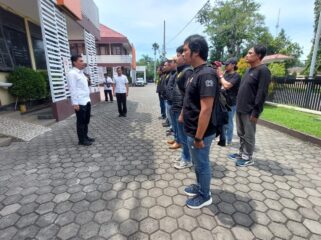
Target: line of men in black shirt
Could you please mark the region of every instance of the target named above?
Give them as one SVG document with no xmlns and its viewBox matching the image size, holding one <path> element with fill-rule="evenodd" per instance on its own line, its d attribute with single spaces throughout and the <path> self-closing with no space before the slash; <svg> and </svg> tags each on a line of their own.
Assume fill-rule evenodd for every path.
<svg viewBox="0 0 321 240">
<path fill-rule="evenodd" d="M 209 156 L 211 145 L 216 136 L 220 134 L 219 145 L 223 146 L 231 144 L 233 135 L 233 118 L 236 111 L 237 132 L 240 139 L 240 146 L 239 153 L 232 154 L 228 157 L 236 161 L 236 166 L 248 166 L 254 164 L 253 155 L 255 143 L 256 122 L 263 109 L 263 105 L 266 97 L 271 76 L 270 72 L 266 66 L 260 63 L 266 53 L 266 47 L 259 45 L 255 46 L 248 51 L 246 59 L 250 66 L 241 80 L 237 71 L 237 61 L 234 57 L 225 61 L 225 71 L 224 73 L 219 62 L 215 62 L 211 65 L 207 63 L 208 53 L 208 45 L 204 37 L 197 35 L 192 35 L 185 40 L 183 45 L 177 48 L 176 56 L 166 60 L 158 70 L 160 77 L 157 87 L 157 91 L 160 100 L 161 118 L 167 119 L 163 126 L 170 126 L 167 133 L 174 135 L 174 140 L 169 140 L 170 149 L 177 149 L 182 148 L 181 155 L 173 166 L 177 169 L 189 168 L 194 165 L 196 176 L 196 183 L 186 187 L 184 191 L 190 197 L 186 203 L 189 208 L 196 209 L 210 205 L 212 201 L 210 189 L 211 171 Z M 221 121 L 222 114 L 228 114 L 228 121 Z M 229 109 L 228 113 L 224 112 L 224 110 Z"/>
</svg>

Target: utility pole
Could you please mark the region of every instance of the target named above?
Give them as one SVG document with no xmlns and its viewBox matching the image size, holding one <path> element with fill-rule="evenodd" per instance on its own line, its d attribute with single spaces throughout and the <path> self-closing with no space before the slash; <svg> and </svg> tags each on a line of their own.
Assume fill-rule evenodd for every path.
<svg viewBox="0 0 321 240">
<path fill-rule="evenodd" d="M 166 37 L 166 24 L 164 19 L 163 35 L 163 51 L 162 56 L 163 54 L 163 59 L 167 58 L 166 57 L 166 45 L 165 41 Z"/>
<path fill-rule="evenodd" d="M 313 53 L 311 61 L 309 75 L 309 79 L 312 79 L 315 71 L 315 66 L 316 62 L 317 54 L 319 48 L 319 44 L 321 31 L 321 10 L 320 12 L 319 19 L 318 23 L 317 30 L 315 37 L 314 44 Z"/>
<path fill-rule="evenodd" d="M 319 47 L 320 38 L 321 32 L 321 11 L 320 11 L 318 24 L 314 42 L 313 53 L 311 60 L 309 75 L 308 80 L 308 87 L 306 92 L 305 103 L 305 107 L 308 108 L 310 104 L 311 97 L 313 90 L 313 78 L 315 70 L 315 66 L 316 62 L 317 54 Z"/>
<path fill-rule="evenodd" d="M 281 9 L 279 8 L 277 20 L 277 23 L 275 27 L 276 27 L 276 33 L 275 37 L 277 37 L 278 33 L 280 18 L 280 13 Z"/>
</svg>

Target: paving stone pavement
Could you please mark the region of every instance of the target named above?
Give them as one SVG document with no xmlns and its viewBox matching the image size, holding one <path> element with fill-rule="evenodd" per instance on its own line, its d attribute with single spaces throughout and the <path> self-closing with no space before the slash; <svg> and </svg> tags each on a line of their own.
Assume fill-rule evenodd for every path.
<svg viewBox="0 0 321 240">
<path fill-rule="evenodd" d="M 1 116 L 0 114 L 0 135 L 3 135 L 13 137 L 17 139 L 25 141 L 29 141 L 38 136 L 42 134 L 51 130 L 49 127 L 45 127 L 40 125 L 31 123 L 17 119 L 14 119 L 10 117 Z"/>
<path fill-rule="evenodd" d="M 321 239 L 321 165 L 320 148 L 258 125 L 256 157 L 256 165 L 245 168 L 236 168 L 233 162 L 225 157 L 236 150 L 237 144 L 228 148 L 222 148 L 214 145 L 211 152 L 213 175 L 211 184 L 213 200 L 213 205 L 199 210 L 191 210 L 184 206 L 187 197 L 183 193 L 184 186 L 194 182 L 195 178 L 193 171 L 188 169 L 178 171 L 173 168 L 173 159 L 179 155 L 179 151 L 167 150 L 166 139 L 159 117 L 158 101 L 155 91 L 154 84 L 141 88 L 130 88 L 129 107 L 128 118 L 117 118 L 116 103 L 101 103 L 94 107 L 90 130 L 91 135 L 97 138 L 95 144 L 89 147 L 81 147 L 77 145 L 74 117 L 53 125 L 52 130 L 28 142 L 16 142 L 8 147 L 0 148 L 0 239 L 35 239 L 39 240 L 52 239 L 171 239 L 179 240 L 196 239 L 244 239 L 309 239 L 314 240 Z"/>
</svg>

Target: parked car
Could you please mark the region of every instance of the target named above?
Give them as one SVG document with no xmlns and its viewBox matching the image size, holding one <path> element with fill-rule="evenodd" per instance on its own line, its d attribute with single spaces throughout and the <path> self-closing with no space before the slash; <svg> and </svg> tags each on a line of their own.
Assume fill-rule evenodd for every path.
<svg viewBox="0 0 321 240">
<path fill-rule="evenodd" d="M 135 81 L 135 86 L 145 86 L 145 82 L 144 82 L 143 78 L 137 78 L 136 83 Z"/>
</svg>

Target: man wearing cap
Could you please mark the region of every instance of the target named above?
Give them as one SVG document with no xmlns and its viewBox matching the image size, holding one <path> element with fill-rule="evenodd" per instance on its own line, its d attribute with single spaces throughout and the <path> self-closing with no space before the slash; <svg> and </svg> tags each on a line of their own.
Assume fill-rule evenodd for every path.
<svg viewBox="0 0 321 240">
<path fill-rule="evenodd" d="M 232 141 L 234 125 L 233 121 L 236 110 L 236 101 L 239 87 L 241 79 L 239 74 L 235 71 L 239 68 L 237 68 L 237 58 L 231 58 L 222 64 L 226 66 L 224 74 L 220 66 L 217 70 L 220 82 L 222 86 L 221 90 L 226 97 L 228 105 L 232 109 L 228 113 L 228 124 L 224 125 L 222 131 L 220 135 L 220 140 L 217 144 L 221 146 L 225 146 L 227 140 L 227 145 L 230 145 Z"/>
<path fill-rule="evenodd" d="M 268 93 L 268 87 L 271 80 L 271 74 L 267 66 L 261 63 L 262 60 L 266 54 L 266 48 L 261 45 L 256 45 L 249 50 L 245 58 L 250 65 L 250 66 L 245 73 L 242 78 L 237 98 L 236 109 L 236 116 L 237 132 L 240 139 L 240 146 L 239 153 L 229 155 L 230 159 L 236 160 L 236 165 L 241 167 L 253 165 L 254 161 L 252 157 L 255 147 L 255 142 L 256 124 L 259 117 L 263 110 L 265 100 Z"/>
</svg>

